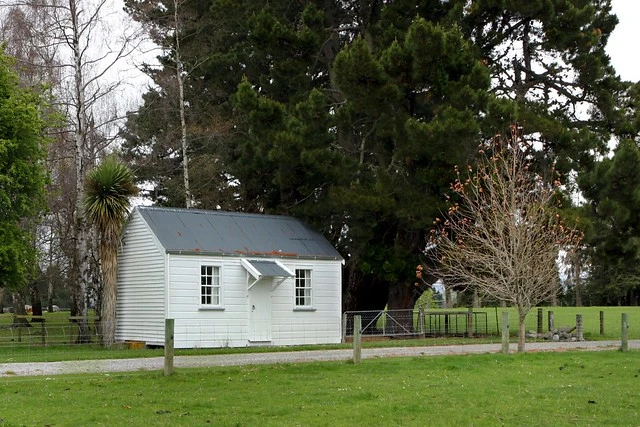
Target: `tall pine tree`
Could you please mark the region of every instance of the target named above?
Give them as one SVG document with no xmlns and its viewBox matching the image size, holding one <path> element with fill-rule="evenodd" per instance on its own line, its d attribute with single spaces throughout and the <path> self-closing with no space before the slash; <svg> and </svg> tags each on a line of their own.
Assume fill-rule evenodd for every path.
<svg viewBox="0 0 640 427">
<path fill-rule="evenodd" d="M 440 208 L 455 165 L 470 163 L 477 142 L 491 137 L 512 122 L 520 122 L 532 143 L 530 153 L 544 166 L 555 162 L 563 172 L 593 165 L 593 152 L 604 151 L 611 133 L 629 132 L 617 95 L 628 90 L 615 76 L 603 49 L 616 21 L 608 1 L 537 0 L 529 2 L 486 0 L 479 2 L 402 0 L 393 2 L 316 0 L 307 2 L 269 1 L 189 0 L 182 2 L 181 55 L 186 65 L 186 98 L 193 190 L 198 206 L 296 215 L 321 229 L 345 255 L 346 309 L 410 308 L 423 289 L 414 286 L 413 274 L 426 229 Z M 156 203 L 181 205 L 179 165 L 181 160 L 175 137 L 176 113 L 171 51 L 173 41 L 169 19 L 174 1 L 131 1 L 126 3 L 134 18 L 146 23 L 165 52 L 159 70 L 150 70 L 159 87 L 146 94 L 144 106 L 128 120 L 125 148 L 142 178 L 152 184 Z"/>
<path fill-rule="evenodd" d="M 587 290 L 590 303 L 594 305 L 637 305 L 640 299 L 640 152 L 636 142 L 630 139 L 621 141 L 612 158 L 606 158 L 599 162 L 590 173 L 583 173 L 578 180 L 588 202 L 584 207 L 588 226 L 585 241 L 589 246 L 590 264 Z"/>
</svg>

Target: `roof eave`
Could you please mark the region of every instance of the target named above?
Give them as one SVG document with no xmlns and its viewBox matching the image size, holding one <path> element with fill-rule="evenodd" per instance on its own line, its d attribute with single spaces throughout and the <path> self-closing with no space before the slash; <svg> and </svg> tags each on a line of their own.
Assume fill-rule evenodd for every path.
<svg viewBox="0 0 640 427">
<path fill-rule="evenodd" d="M 166 253 L 176 255 L 191 255 L 214 256 L 240 258 L 257 258 L 272 259 L 276 258 L 281 259 L 321 260 L 334 261 L 341 261 L 344 265 L 344 259 L 340 257 L 317 256 L 311 255 L 301 255 L 286 253 L 279 254 L 273 253 L 266 253 L 268 254 L 251 252 L 243 253 L 194 250 L 168 249 L 167 248 Z"/>
</svg>

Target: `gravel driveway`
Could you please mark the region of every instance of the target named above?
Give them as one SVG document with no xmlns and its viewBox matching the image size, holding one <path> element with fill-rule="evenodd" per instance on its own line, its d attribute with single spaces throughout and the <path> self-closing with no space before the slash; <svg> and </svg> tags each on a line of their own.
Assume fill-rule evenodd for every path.
<svg viewBox="0 0 640 427">
<path fill-rule="evenodd" d="M 164 370 L 164 357 L 154 357 L 153 358 L 117 359 L 28 363 L 10 363 L 0 364 L 0 377 L 33 376 L 48 376 L 66 374 L 126 372 L 148 370 Z M 341 350 L 325 350 L 215 355 L 193 356 L 176 356 L 173 363 L 176 368 L 287 363 L 297 363 L 317 361 L 337 361 L 348 360 L 353 357 L 353 351 L 349 349 Z M 368 348 L 362 350 L 362 359 L 388 357 L 437 356 L 467 354 L 500 353 L 502 344 L 470 344 L 465 345 L 383 348 Z M 545 351 L 614 350 L 620 348 L 620 341 L 585 341 L 583 342 L 542 342 L 526 344 L 526 351 L 531 352 Z M 640 349 L 640 340 L 629 341 L 629 349 Z M 510 350 L 515 353 L 517 344 L 511 344 Z"/>
</svg>

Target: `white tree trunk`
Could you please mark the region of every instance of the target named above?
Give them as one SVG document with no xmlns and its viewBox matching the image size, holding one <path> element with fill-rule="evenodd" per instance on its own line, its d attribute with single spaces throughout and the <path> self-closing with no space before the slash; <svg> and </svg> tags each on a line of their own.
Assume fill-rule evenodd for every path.
<svg viewBox="0 0 640 427">
<path fill-rule="evenodd" d="M 84 75 L 82 57 L 83 53 L 80 38 L 81 29 L 78 20 L 78 13 L 76 0 L 69 0 L 69 9 L 72 28 L 72 35 L 71 46 L 73 54 L 74 75 L 75 117 L 75 130 L 74 134 L 75 150 L 76 183 L 75 190 L 76 194 L 74 231 L 77 255 L 75 260 L 77 264 L 74 269 L 76 275 L 77 297 L 82 298 L 76 301 L 80 314 L 83 318 L 79 340 L 88 341 L 87 318 L 88 314 L 87 285 L 89 281 L 90 268 L 89 255 L 89 239 L 86 221 L 82 204 L 85 180 L 88 167 L 87 150 L 88 146 L 87 139 L 87 114 Z"/>
<path fill-rule="evenodd" d="M 178 85 L 179 99 L 179 109 L 181 136 L 181 141 L 183 160 L 183 173 L 185 193 L 185 208 L 193 208 L 194 202 L 190 189 L 188 147 L 186 121 L 184 93 L 184 82 L 183 65 L 181 61 L 179 37 L 180 37 L 179 31 L 180 30 L 178 13 L 179 5 L 179 0 L 174 0 L 174 13 L 175 35 L 175 50 L 176 72 L 176 79 Z"/>
</svg>

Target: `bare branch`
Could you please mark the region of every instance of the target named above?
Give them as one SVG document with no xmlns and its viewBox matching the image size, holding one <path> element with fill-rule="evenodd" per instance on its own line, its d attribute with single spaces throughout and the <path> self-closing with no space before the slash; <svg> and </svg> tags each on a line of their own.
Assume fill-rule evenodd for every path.
<svg viewBox="0 0 640 427">
<path fill-rule="evenodd" d="M 514 127 L 509 138 L 496 137 L 491 146 L 482 148 L 478 165 L 474 168 L 469 166 L 466 171 L 455 170 L 458 177 L 451 187 L 452 192 L 448 212 L 435 221 L 429 241 L 432 250 L 425 252 L 437 266 L 433 273 L 447 283 L 471 288 L 517 307 L 521 322 L 531 308 L 548 300 L 557 293 L 559 281 L 557 263 L 559 250 L 569 251 L 576 247 L 582 237 L 581 233 L 565 224 L 555 203 L 558 180 L 552 185 L 546 185 L 540 177 L 531 171 L 523 150 L 519 131 Z M 524 323 L 521 323 L 520 343 L 524 350 Z"/>
</svg>

